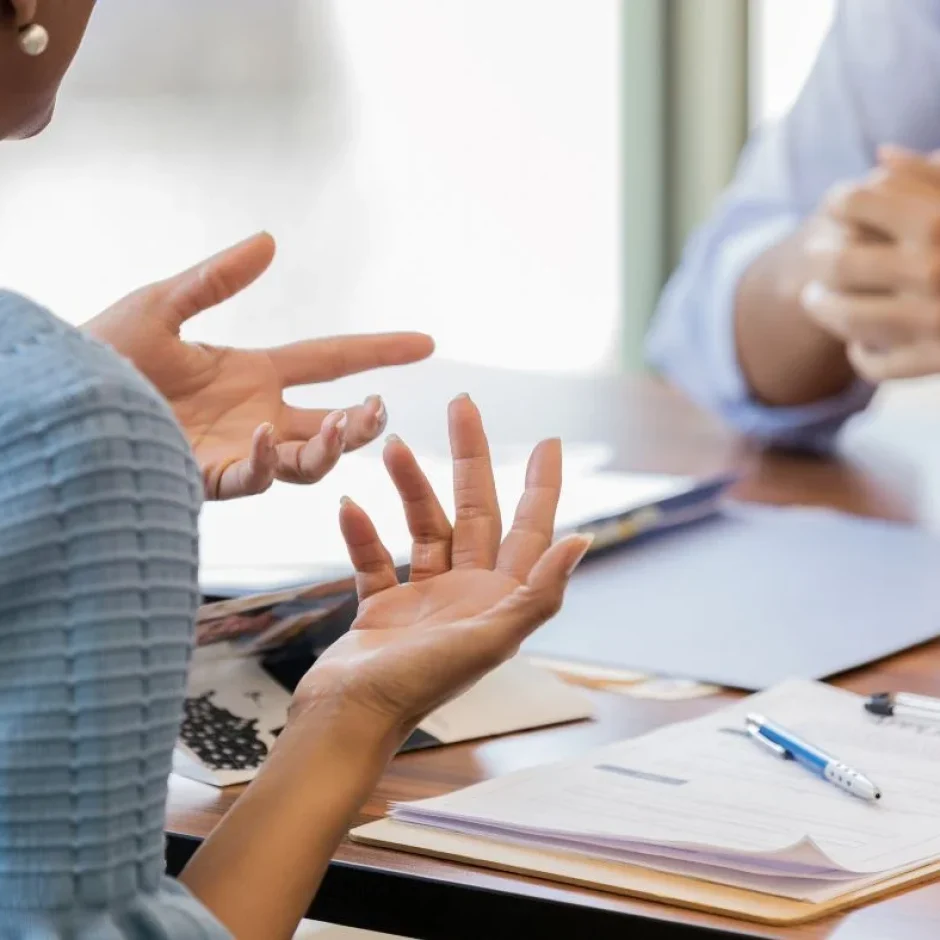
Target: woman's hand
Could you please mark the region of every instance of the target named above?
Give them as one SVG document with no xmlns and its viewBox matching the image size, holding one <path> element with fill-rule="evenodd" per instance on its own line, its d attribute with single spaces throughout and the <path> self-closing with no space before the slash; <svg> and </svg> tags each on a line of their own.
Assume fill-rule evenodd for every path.
<svg viewBox="0 0 940 940">
<path fill-rule="evenodd" d="M 356 572 L 361 607 L 353 628 L 320 657 L 295 691 L 289 720 L 260 773 L 195 855 L 181 876 L 185 884 L 238 938 L 289 938 L 314 894 L 337 847 L 401 741 L 421 718 L 515 653 L 522 641 L 559 608 L 569 575 L 590 545 L 590 537 L 573 536 L 551 546 L 554 518 L 561 485 L 561 453 L 559 441 L 544 441 L 533 452 L 513 526 L 501 543 L 501 524 L 488 448 L 477 408 L 464 396 L 450 404 L 449 421 L 453 456 L 456 520 L 452 527 L 408 447 L 393 437 L 385 448 L 385 463 L 401 495 L 413 541 L 410 583 L 398 584 L 392 560 L 363 509 L 346 500 L 339 518 Z"/>
<path fill-rule="evenodd" d="M 431 338 L 422 334 L 408 333 L 339 337 L 307 341 L 271 349 L 245 350 L 186 343 L 179 337 L 183 322 L 235 295 L 255 281 L 270 266 L 275 248 L 273 239 L 263 232 L 172 278 L 141 288 L 84 326 L 86 332 L 107 343 L 133 362 L 167 399 L 186 432 L 203 472 L 207 498 L 224 499 L 259 493 L 267 489 L 275 478 L 294 483 L 315 483 L 331 470 L 342 454 L 370 442 L 381 433 L 387 420 L 381 398 L 372 395 L 364 404 L 337 411 L 295 408 L 283 402 L 283 391 L 289 387 L 330 380 L 379 367 L 411 363 L 427 357 L 434 350 Z"/>
<path fill-rule="evenodd" d="M 455 522 L 452 526 L 410 450 L 398 438 L 390 438 L 384 453 L 385 464 L 401 496 L 413 542 L 410 582 L 399 585 L 393 561 L 364 510 L 345 499 L 340 510 L 340 522 L 356 573 L 360 609 L 351 630 L 324 653 L 295 690 L 292 719 L 328 701 L 330 712 L 372 723 L 396 743 L 429 713 L 518 651 L 521 641 L 559 610 L 568 578 L 590 545 L 590 536 L 571 536 L 552 546 L 554 520 L 562 479 L 560 441 L 552 440 L 539 443 L 529 461 L 525 488 L 512 526 L 504 540 L 487 441 L 476 406 L 465 396 L 450 403 L 449 422 L 454 468 Z"/>
</svg>

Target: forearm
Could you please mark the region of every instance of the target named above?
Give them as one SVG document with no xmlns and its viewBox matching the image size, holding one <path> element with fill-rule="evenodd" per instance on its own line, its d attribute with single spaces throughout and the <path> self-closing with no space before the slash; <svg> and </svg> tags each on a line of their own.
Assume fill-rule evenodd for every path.
<svg viewBox="0 0 940 940">
<path fill-rule="evenodd" d="M 810 319 L 802 307 L 800 295 L 812 275 L 804 242 L 813 235 L 813 223 L 809 223 L 785 240 L 759 256 L 744 274 L 738 288 L 735 305 L 735 339 L 740 365 L 755 400 L 771 406 L 798 406 L 829 398 L 846 390 L 856 378 L 847 358 L 844 344 Z"/>
<path fill-rule="evenodd" d="M 331 858 L 358 811 L 368 797 L 397 745 L 394 735 L 372 723 L 337 714 L 324 703 L 311 706 L 287 726 L 261 773 L 198 851 L 179 879 L 241 940 L 277 940 L 291 938 L 317 890 Z"/>
</svg>

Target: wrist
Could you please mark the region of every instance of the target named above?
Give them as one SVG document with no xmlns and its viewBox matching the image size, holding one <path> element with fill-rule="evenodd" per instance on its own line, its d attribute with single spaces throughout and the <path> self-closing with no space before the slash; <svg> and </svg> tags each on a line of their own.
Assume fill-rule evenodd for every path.
<svg viewBox="0 0 940 940">
<path fill-rule="evenodd" d="M 374 789 L 396 746 L 387 726 L 352 713 L 340 700 L 323 698 L 298 702 L 262 769 L 184 871 L 183 880 L 194 894 L 228 926 L 235 936 L 289 936 L 314 894 L 331 858 Z"/>
<path fill-rule="evenodd" d="M 814 320 L 804 305 L 803 291 L 813 277 L 813 239 L 819 236 L 820 219 L 812 219 L 791 235 L 756 258 L 739 282 L 735 299 L 734 336 L 738 360 L 753 399 L 767 406 L 788 407 L 807 405 L 836 395 L 846 390 L 855 379 L 844 342 Z"/>
<path fill-rule="evenodd" d="M 393 722 L 385 717 L 358 707 L 342 697 L 325 694 L 307 694 L 301 699 L 295 699 L 291 705 L 287 722 L 277 741 L 265 766 L 288 764 L 295 768 L 320 767 L 325 759 L 337 767 L 346 768 L 351 776 L 368 780 L 377 779 L 397 751 L 403 736 Z"/>
</svg>

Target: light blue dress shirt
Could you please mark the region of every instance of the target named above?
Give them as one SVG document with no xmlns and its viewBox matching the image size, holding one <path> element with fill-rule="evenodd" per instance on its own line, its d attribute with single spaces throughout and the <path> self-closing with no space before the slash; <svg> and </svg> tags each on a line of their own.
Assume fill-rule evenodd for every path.
<svg viewBox="0 0 940 940">
<path fill-rule="evenodd" d="M 815 447 L 825 446 L 847 417 L 866 406 L 874 390 L 860 381 L 835 398 L 796 408 L 773 408 L 754 402 L 737 360 L 732 309 L 739 279 L 756 258 L 795 229 L 814 210 L 830 185 L 865 175 L 874 165 L 877 145 L 891 142 L 924 152 L 940 148 L 940 0 L 840 0 L 831 29 L 799 99 L 783 120 L 755 135 L 745 151 L 733 181 L 708 221 L 688 241 L 681 264 L 666 287 L 648 341 L 648 360 L 699 403 L 718 413 L 737 430 L 769 442 Z"/>
</svg>

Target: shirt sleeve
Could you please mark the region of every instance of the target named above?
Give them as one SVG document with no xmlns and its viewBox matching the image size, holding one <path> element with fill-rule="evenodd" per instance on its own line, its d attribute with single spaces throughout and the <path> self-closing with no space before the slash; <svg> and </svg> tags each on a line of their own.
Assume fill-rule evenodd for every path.
<svg viewBox="0 0 940 940">
<path fill-rule="evenodd" d="M 689 239 L 680 264 L 664 292 L 647 342 L 648 361 L 699 403 L 719 414 L 736 429 L 769 442 L 814 447 L 825 446 L 849 415 L 867 406 L 874 389 L 860 380 L 839 396 L 804 407 L 776 409 L 753 400 L 738 360 L 734 336 L 734 302 L 740 278 L 757 257 L 792 233 L 817 206 L 827 189 L 837 182 L 862 177 L 874 165 L 877 145 L 891 142 L 926 152 L 940 147 L 940 0 L 842 0 L 809 78 L 794 107 L 779 123 L 756 134 L 743 153 L 735 178 L 708 221 Z"/>
</svg>

